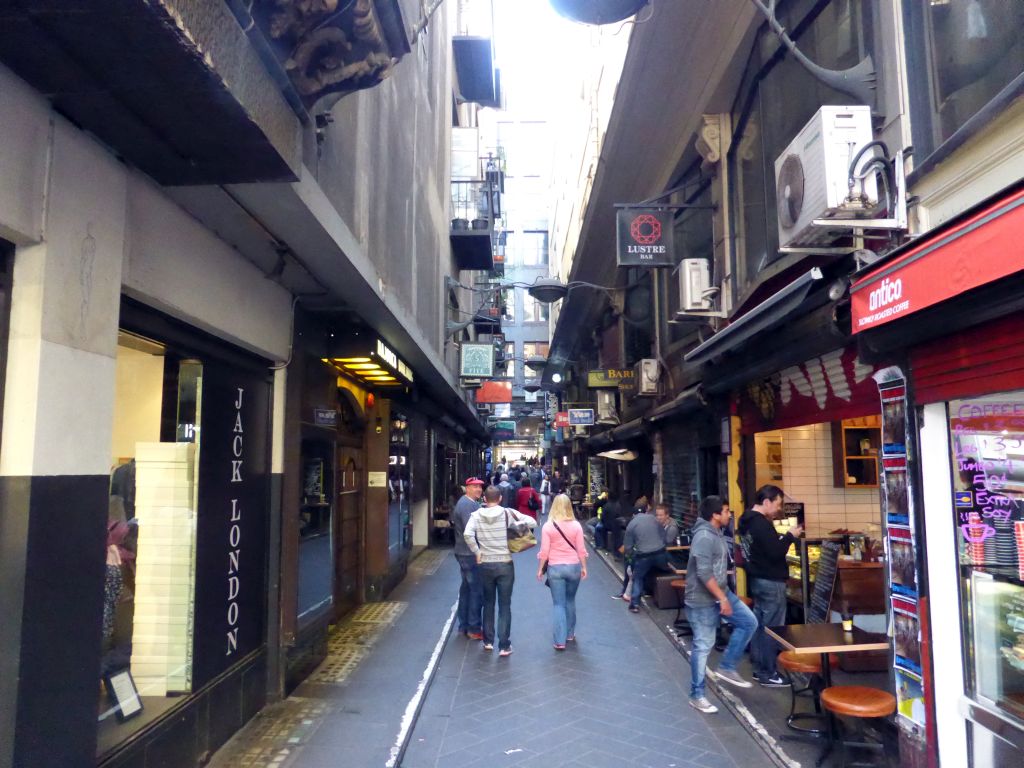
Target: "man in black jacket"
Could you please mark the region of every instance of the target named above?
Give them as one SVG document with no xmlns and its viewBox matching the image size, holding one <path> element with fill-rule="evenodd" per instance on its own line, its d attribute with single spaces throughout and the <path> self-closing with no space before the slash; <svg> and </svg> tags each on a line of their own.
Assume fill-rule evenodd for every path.
<svg viewBox="0 0 1024 768">
<path fill-rule="evenodd" d="M 746 559 L 749 593 L 754 600 L 753 612 L 758 620 L 758 627 L 750 644 L 755 679 L 764 687 L 781 687 L 789 684 L 777 672 L 776 661 L 778 650 L 777 644 L 763 632 L 765 627 L 785 624 L 786 614 L 786 584 L 788 577 L 787 552 L 803 531 L 800 525 L 792 526 L 786 534 L 778 535 L 772 522 L 782 509 L 783 491 L 775 485 L 765 485 L 757 491 L 755 504 L 740 519 L 738 529 Z"/>
</svg>

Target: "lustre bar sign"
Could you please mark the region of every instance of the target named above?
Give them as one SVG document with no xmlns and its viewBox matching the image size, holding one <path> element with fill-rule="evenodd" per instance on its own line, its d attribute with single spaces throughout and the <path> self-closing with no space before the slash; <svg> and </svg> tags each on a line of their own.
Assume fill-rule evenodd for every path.
<svg viewBox="0 0 1024 768">
<path fill-rule="evenodd" d="M 617 266 L 675 266 L 673 238 L 673 211 L 641 208 L 625 208 L 617 211 Z"/>
</svg>

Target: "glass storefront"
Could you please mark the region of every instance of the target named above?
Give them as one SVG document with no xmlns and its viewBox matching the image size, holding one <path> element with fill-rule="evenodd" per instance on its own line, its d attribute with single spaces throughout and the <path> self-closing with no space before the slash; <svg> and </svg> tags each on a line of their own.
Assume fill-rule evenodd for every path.
<svg viewBox="0 0 1024 768">
<path fill-rule="evenodd" d="M 13 246 L 6 241 L 0 239 L 0 435 L 2 435 L 4 390 L 6 375 L 7 343 L 9 328 L 10 300 L 13 266 Z"/>
<path fill-rule="evenodd" d="M 957 550 L 960 572 L 967 694 L 983 705 L 1016 719 L 1024 730 L 1024 390 L 949 402 Z"/>
<path fill-rule="evenodd" d="M 116 363 L 116 383 L 102 628 L 101 686 L 98 705 L 100 754 L 104 753 L 193 691 L 193 648 L 195 613 L 197 520 L 203 363 L 177 355 L 160 343 L 124 332 L 119 334 Z"/>
</svg>

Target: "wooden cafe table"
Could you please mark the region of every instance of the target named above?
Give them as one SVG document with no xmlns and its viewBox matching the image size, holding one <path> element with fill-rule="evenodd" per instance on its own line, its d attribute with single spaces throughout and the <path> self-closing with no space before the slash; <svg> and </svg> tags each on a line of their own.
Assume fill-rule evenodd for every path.
<svg viewBox="0 0 1024 768">
<path fill-rule="evenodd" d="M 816 653 L 822 656 L 822 671 L 825 687 L 831 686 L 831 674 L 828 654 L 878 650 L 889 650 L 891 640 L 883 633 L 871 633 L 855 627 L 849 632 L 844 631 L 840 623 L 822 623 L 820 624 L 803 624 L 765 627 L 766 634 L 780 643 L 785 649 L 805 654 Z"/>
<path fill-rule="evenodd" d="M 890 640 L 886 634 L 867 632 L 855 627 L 850 632 L 844 631 L 840 623 L 821 623 L 778 626 L 765 628 L 766 634 L 776 640 L 787 650 L 808 654 L 816 653 L 821 655 L 821 663 L 824 688 L 831 687 L 831 666 L 829 662 L 829 654 L 890 649 Z M 832 739 L 829 739 L 816 761 L 816 766 L 821 766 L 832 750 Z"/>
</svg>

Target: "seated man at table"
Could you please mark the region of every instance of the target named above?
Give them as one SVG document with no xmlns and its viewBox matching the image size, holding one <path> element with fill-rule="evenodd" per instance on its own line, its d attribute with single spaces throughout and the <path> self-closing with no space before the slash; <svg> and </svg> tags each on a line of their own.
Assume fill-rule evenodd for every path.
<svg viewBox="0 0 1024 768">
<path fill-rule="evenodd" d="M 645 586 L 645 576 L 652 571 L 661 571 L 670 572 L 666 550 L 664 529 L 654 516 L 647 513 L 644 507 L 637 506 L 631 519 L 626 528 L 623 545 L 625 553 L 633 559 L 632 587 L 630 597 L 629 610 L 635 613 L 639 612 L 640 602 Z"/>
<path fill-rule="evenodd" d="M 694 527 L 687 570 L 685 593 L 686 614 L 693 632 L 693 645 L 690 659 L 692 680 L 689 704 L 696 709 L 709 714 L 719 710 L 705 698 L 705 679 L 707 659 L 714 644 L 719 621 L 723 618 L 733 626 L 732 635 L 714 675 L 719 680 L 741 688 L 751 688 L 751 683 L 740 676 L 736 668 L 746 646 L 757 627 L 757 621 L 752 613 L 728 587 L 727 576 L 729 557 L 729 544 L 721 533 L 731 516 L 728 506 L 719 496 L 709 496 L 700 504 L 699 517 Z"/>
<path fill-rule="evenodd" d="M 655 517 L 662 526 L 665 532 L 665 540 L 666 546 L 676 546 L 680 535 L 678 526 L 675 521 L 671 516 L 670 508 L 668 504 L 664 503 L 658 503 L 655 508 Z"/>
</svg>

